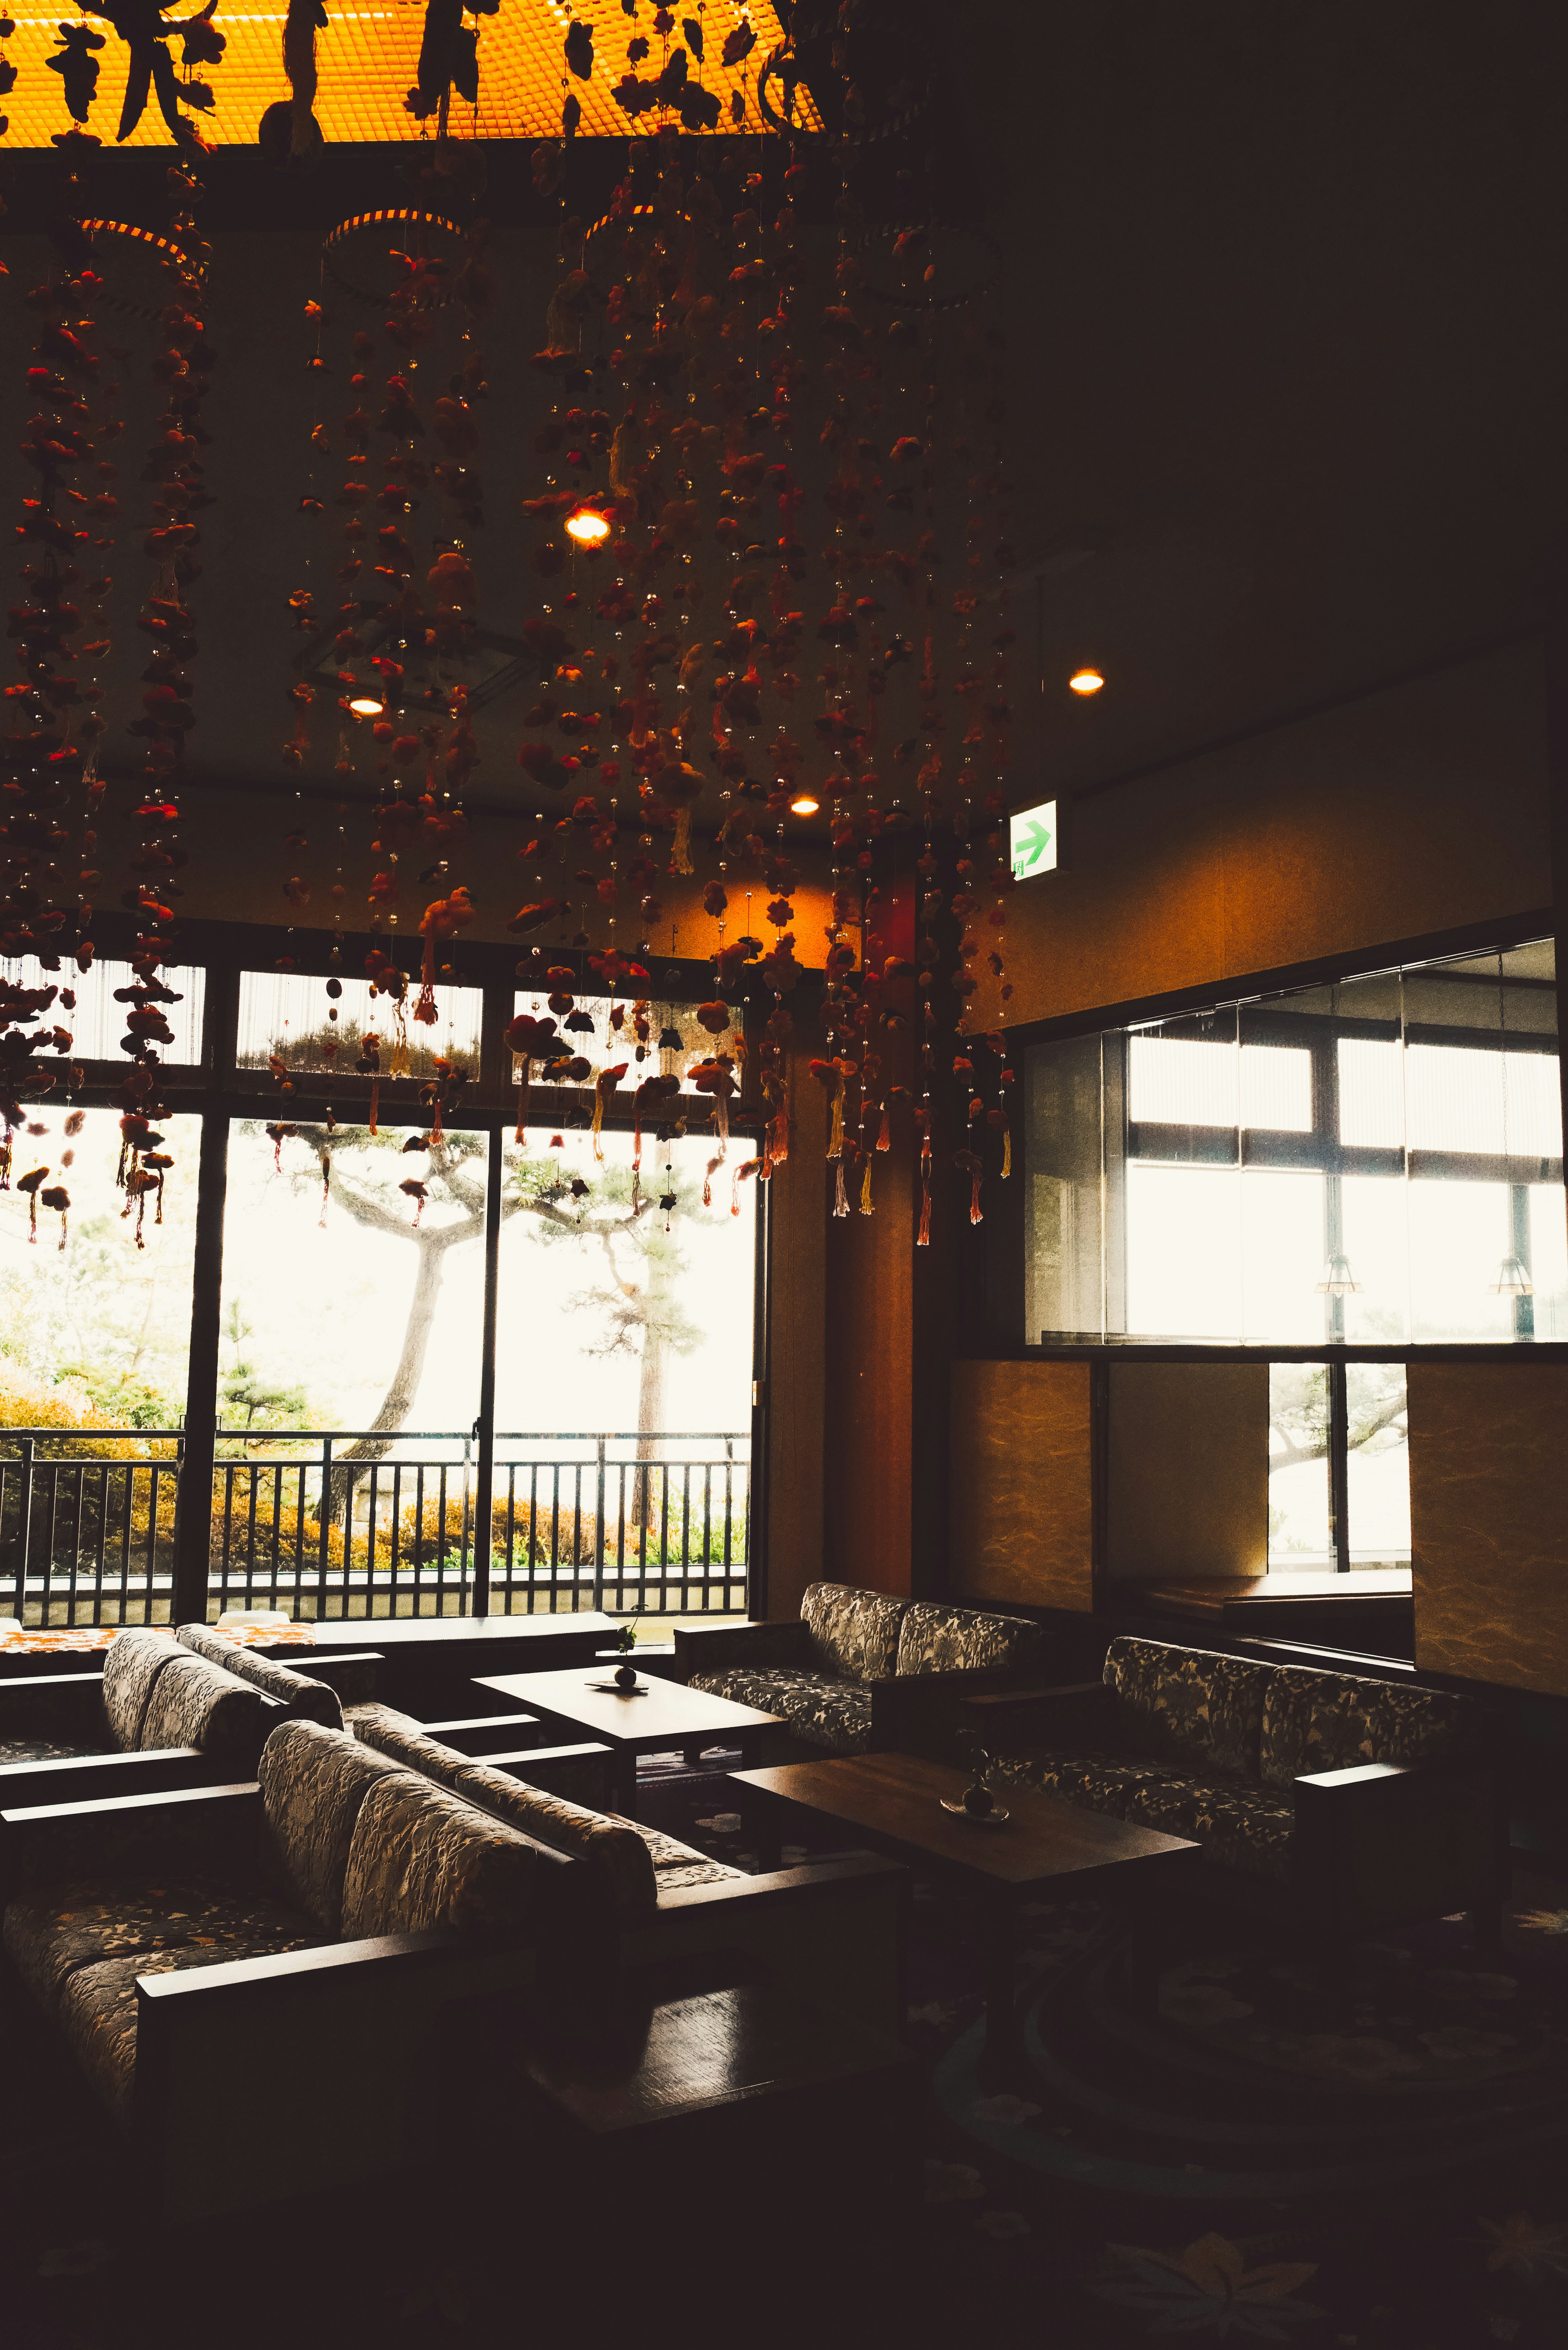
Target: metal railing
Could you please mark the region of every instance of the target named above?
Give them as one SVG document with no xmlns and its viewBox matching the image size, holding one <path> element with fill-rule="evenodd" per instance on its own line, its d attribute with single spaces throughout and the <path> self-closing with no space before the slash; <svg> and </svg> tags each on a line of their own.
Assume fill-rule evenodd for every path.
<svg viewBox="0 0 1568 2350">
<path fill-rule="evenodd" d="M 227 1430 L 219 1427 L 213 1478 L 207 1612 L 280 1607 L 299 1619 L 469 1613 L 479 1544 L 476 1431 Z M 737 1431 L 514 1431 L 496 1435 L 488 1553 L 492 1612 L 552 1613 L 594 1607 L 622 1615 L 738 1612 L 747 1606 L 751 1487 L 750 1435 Z M 168 1621 L 171 1603 L 176 1502 L 184 1440 L 178 1431 L 0 1430 L 0 1604 L 30 1627 Z M 386 1447 L 372 1459 L 356 1448 Z"/>
</svg>

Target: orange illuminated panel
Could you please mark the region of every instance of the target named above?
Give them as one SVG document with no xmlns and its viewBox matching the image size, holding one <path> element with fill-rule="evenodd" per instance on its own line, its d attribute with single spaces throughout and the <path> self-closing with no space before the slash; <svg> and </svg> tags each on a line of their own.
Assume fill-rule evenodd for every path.
<svg viewBox="0 0 1568 2350">
<path fill-rule="evenodd" d="M 479 35 L 479 104 L 472 109 L 452 95 L 449 128 L 455 138 L 533 139 L 559 136 L 566 84 L 583 109 L 578 136 L 650 135 L 674 117 L 652 111 L 630 118 L 614 102 L 610 90 L 629 68 L 645 81 L 658 73 L 665 47 L 653 29 L 653 0 L 641 0 L 636 17 L 623 15 L 619 0 L 504 0 L 499 16 L 471 18 Z M 317 37 L 318 88 L 314 110 L 326 140 L 333 143 L 408 140 L 433 135 L 434 120 L 422 125 L 404 108 L 416 77 L 425 0 L 389 0 L 389 5 L 339 7 L 327 1 L 328 25 Z M 253 145 L 265 108 L 290 97 L 280 54 L 285 11 L 226 10 L 220 0 L 215 23 L 228 41 L 221 65 L 195 69 L 214 91 L 215 109 L 197 118 L 202 136 L 213 145 Z M 720 133 L 768 129 L 756 103 L 756 73 L 784 36 L 770 0 L 710 0 L 703 12 L 705 62 L 689 72 L 721 99 Z M 4 147 L 44 147 L 72 126 L 60 78 L 46 62 L 58 51 L 57 15 L 18 16 L 6 50 L 18 78 L 5 107 L 11 124 Z M 95 100 L 84 129 L 112 149 L 127 79 L 128 50 L 106 22 L 95 20 L 105 39 Z M 595 63 L 591 80 L 568 76 L 563 55 L 566 34 L 574 17 L 595 31 Z M 159 146 L 173 141 L 151 95 L 128 146 Z M 727 34 L 749 22 L 757 44 L 740 65 L 726 70 L 718 62 Z M 808 130 L 821 126 L 803 86 L 796 94 L 799 118 Z M 651 51 L 635 68 L 627 66 L 627 44 L 640 35 Z M 744 103 L 744 126 L 732 120 L 732 97 L 739 91 Z M 768 93 L 776 109 L 782 96 L 775 81 Z M 178 68 L 178 40 L 170 48 Z"/>
</svg>

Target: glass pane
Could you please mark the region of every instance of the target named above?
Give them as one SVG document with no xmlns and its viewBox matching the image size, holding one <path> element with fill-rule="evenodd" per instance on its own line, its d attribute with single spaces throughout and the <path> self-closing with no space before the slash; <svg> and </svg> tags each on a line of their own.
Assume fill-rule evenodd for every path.
<svg viewBox="0 0 1568 2350">
<path fill-rule="evenodd" d="M 715 1142 L 707 1134 L 645 1144 L 641 1170 L 634 1171 L 632 1137 L 607 1130 L 598 1139 L 573 1128 L 556 1149 L 507 1145 L 503 1215 L 496 1413 L 498 1465 L 492 1574 L 507 1607 L 552 1606 L 568 1592 L 591 1605 L 597 1574 L 607 1607 L 692 1608 L 743 1605 L 753 1355 L 756 1181 L 742 1175 L 751 1146 L 732 1141 L 725 1162 L 710 1170 Z M 598 1440 L 607 1461 L 600 1508 Z"/>
<path fill-rule="evenodd" d="M 1405 1344 L 1409 1335 L 1409 1274 L 1407 1185 L 1403 1177 L 1345 1176 L 1340 1179 L 1341 1245 L 1359 1288 L 1341 1300 L 1345 1338 L 1354 1344 Z"/>
<path fill-rule="evenodd" d="M 1268 1563 L 1270 1569 L 1322 1569 L 1334 1565 L 1330 1537 L 1330 1488 L 1328 1461 L 1328 1390 L 1326 1368 L 1320 1365 L 1274 1364 L 1270 1367 L 1270 1456 Z"/>
<path fill-rule="evenodd" d="M 247 972 L 241 976 L 236 1066 L 265 1069 L 275 1057 L 292 1070 L 328 1073 L 353 1071 L 366 1034 L 379 1037 L 379 1071 L 389 1076 L 429 1077 L 436 1056 L 447 1059 L 470 1078 L 478 1072 L 483 992 L 443 984 L 435 991 L 436 1023 L 427 1025 L 412 1017 L 419 993 L 412 984 L 401 998 L 382 990 L 373 997 L 367 979 L 331 980 L 309 974 Z"/>
<path fill-rule="evenodd" d="M 1324 1177 L 1314 1170 L 1246 1170 L 1241 1180 L 1241 1231 L 1243 1266 L 1243 1335 L 1251 1343 L 1315 1344 L 1324 1336 L 1324 1299 L 1316 1293 L 1324 1259 Z"/>
<path fill-rule="evenodd" d="M 1568 1225 L 1563 1188 L 1559 1184 L 1530 1186 L 1528 1194 L 1529 1267 L 1534 1284 L 1533 1311 L 1533 1336 L 1539 1339 L 1562 1339 L 1568 1336 Z"/>
<path fill-rule="evenodd" d="M 1398 1040 L 1341 1038 L 1338 1043 L 1340 1140 L 1347 1146 L 1402 1149 L 1404 1145 L 1403 1047 Z"/>
<path fill-rule="evenodd" d="M 150 1192 L 139 1209 L 116 1184 L 120 1151 L 119 1112 L 108 1107 L 67 1112 L 44 1106 L 16 1137 L 12 1187 L 0 1194 L 0 1422 L 6 1425 L 176 1428 L 184 1420 L 201 1119 L 181 1116 L 160 1122 L 163 1153 L 172 1158 L 160 1195 Z M 31 1237 L 30 1197 L 16 1182 L 42 1165 L 49 1180 L 37 1187 L 36 1236 Z M 69 1194 L 63 1215 L 42 1196 L 58 1186 Z"/>
<path fill-rule="evenodd" d="M 373 1140 L 365 1127 L 300 1125 L 275 1142 L 259 1121 L 244 1120 L 231 1128 L 224 1236 L 219 1408 L 224 1428 L 463 1432 L 477 1411 L 482 1328 L 486 1137 L 450 1131 L 434 1150 L 410 1149 L 419 1129 L 384 1125 Z M 330 1154 L 330 1185 L 324 1190 L 322 1153 Z M 423 1184 L 423 1201 L 402 1187 Z"/>
<path fill-rule="evenodd" d="M 1132 1121 L 1235 1128 L 1238 1121 L 1238 1071 L 1234 1039 L 1211 1042 L 1173 1038 L 1155 1033 L 1133 1034 L 1129 1047 L 1128 1116 Z"/>
<path fill-rule="evenodd" d="M 1242 1326 L 1239 1181 L 1234 1168 L 1165 1166 L 1134 1159 L 1127 1169 L 1127 1330 L 1135 1335 L 1173 1337 L 1237 1337 Z"/>
<path fill-rule="evenodd" d="M 1416 1045 L 1407 1047 L 1406 1073 L 1409 1149 L 1533 1157 L 1562 1154 L 1561 1101 L 1556 1055 L 1532 1050 L 1501 1053 L 1478 1047 Z"/>
<path fill-rule="evenodd" d="M 1417 1179 L 1408 1185 L 1411 1278 L 1411 1337 L 1416 1341 L 1508 1339 L 1515 1335 L 1512 1299 L 1490 1294 L 1501 1262 L 1513 1249 L 1511 1191 L 1505 1184 Z"/>
<path fill-rule="evenodd" d="M 1100 1336 L 1104 1329 L 1101 1149 L 1101 1039 L 1091 1035 L 1035 1047 L 1026 1055 L 1026 1219 L 1024 1344 L 1039 1344 L 1043 1333 Z"/>
<path fill-rule="evenodd" d="M 1245 1128 L 1308 1133 L 1313 1127 L 1312 1055 L 1305 1049 L 1243 1045 L 1241 1054 L 1241 1123 Z"/>
<path fill-rule="evenodd" d="M 46 972 L 36 956 L 0 961 L 0 972 L 12 983 L 28 989 L 53 988 L 58 991 L 54 1003 L 40 1015 L 40 1028 L 61 1027 L 70 1035 L 70 1045 L 60 1049 L 76 1061 L 122 1061 L 127 1005 L 115 1000 L 115 991 L 130 987 L 139 978 L 128 962 L 97 959 L 84 974 L 78 971 L 72 959 L 65 959 L 59 971 Z M 154 1040 L 163 1063 L 180 1067 L 200 1063 L 206 972 L 201 968 L 180 967 L 162 970 L 159 981 L 180 999 L 160 1006 L 171 1038 Z"/>
<path fill-rule="evenodd" d="M 628 1064 L 627 1094 L 644 1077 L 675 1074 L 682 1078 L 682 1093 L 697 1094 L 687 1074 L 691 1067 L 729 1045 L 729 1027 L 715 1035 L 698 1022 L 691 1003 L 648 1002 L 639 1019 L 631 999 L 575 993 L 573 1013 L 557 1015 L 548 1013 L 546 996 L 536 990 L 517 990 L 513 1009 L 554 1019 L 577 1055 L 590 1060 L 594 1072 L 623 1061 Z M 566 1085 L 553 1087 L 545 1071 L 535 1064 L 530 1071 L 530 1084 L 545 1087 L 545 1100 L 555 1095 L 574 1097 L 580 1088 Z M 591 1076 L 580 1090 L 591 1102 L 594 1083 Z M 520 1082 L 521 1063 L 514 1063 L 513 1082 Z"/>
<path fill-rule="evenodd" d="M 1410 1513 L 1405 1366 L 1351 1363 L 1346 1367 L 1347 1431 L 1347 1502 L 1350 1566 L 1407 1565 L 1410 1558 Z"/>
</svg>

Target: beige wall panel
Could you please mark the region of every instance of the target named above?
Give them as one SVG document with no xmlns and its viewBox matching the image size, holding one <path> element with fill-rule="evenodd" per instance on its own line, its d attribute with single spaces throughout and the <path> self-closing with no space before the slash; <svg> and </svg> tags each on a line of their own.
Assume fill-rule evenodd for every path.
<svg viewBox="0 0 1568 2350">
<path fill-rule="evenodd" d="M 1408 1371 L 1409 1444 L 1417 1663 L 1419 1669 L 1555 1694 L 1568 1690 L 1568 1366 L 1513 1358 L 1493 1364 L 1413 1363 Z"/>
<path fill-rule="evenodd" d="M 1008 899 L 1005 1003 L 984 968 L 971 1011 L 977 1028 L 1055 1018 L 1275 970 L 1538 910 L 1551 902 L 1542 685 L 1537 648 L 1514 648 L 1185 761 L 1073 803 L 1064 814 L 1064 864 L 1061 872 L 1020 886 Z"/>
<path fill-rule="evenodd" d="M 951 1392 L 950 1565 L 952 1596 L 975 1602 L 1018 1603 L 1089 1612 L 1093 1607 L 1090 1368 L 1086 1363 L 961 1362 L 953 1365 Z"/>
<path fill-rule="evenodd" d="M 1106 1548 L 1108 1572 L 1116 1576 L 1257 1575 L 1267 1569 L 1269 1371 L 1266 1364 L 1142 1364 L 1123 1360 L 1111 1364 Z"/>
</svg>

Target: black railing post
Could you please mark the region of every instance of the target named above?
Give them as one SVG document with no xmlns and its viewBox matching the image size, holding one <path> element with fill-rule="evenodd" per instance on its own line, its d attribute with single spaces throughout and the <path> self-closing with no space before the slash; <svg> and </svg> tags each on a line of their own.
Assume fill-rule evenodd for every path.
<svg viewBox="0 0 1568 2350">
<path fill-rule="evenodd" d="M 602 1432 L 597 1436 L 597 1487 L 596 1492 L 594 1609 L 602 1612 L 605 1555 L 606 1439 Z"/>
<path fill-rule="evenodd" d="M 479 1445 L 474 1489 L 475 1546 L 468 1606 L 473 1616 L 486 1618 L 491 1611 L 491 1556 L 494 1471 L 495 1361 L 498 1316 L 498 1284 L 503 1173 L 503 1132 L 498 1126 L 491 1128 L 488 1141 L 484 1235 L 484 1283 L 479 1409 L 473 1430 Z"/>
<path fill-rule="evenodd" d="M 184 1421 L 185 1454 L 177 1480 L 174 1556 L 170 1607 L 170 1623 L 206 1620 L 208 1602 L 228 1136 L 228 1117 L 209 1107 L 202 1119 L 192 1276 L 192 1302 Z M 221 1087 L 234 1069 L 238 1014 L 239 973 L 237 963 L 214 964 L 209 969 L 203 1016 L 202 1071 L 209 1086 Z"/>
<path fill-rule="evenodd" d="M 329 1565 L 330 1482 L 332 1461 L 332 1440 L 329 1435 L 323 1438 L 321 1482 L 319 1500 L 319 1538 L 317 1607 L 317 1620 L 326 1620 L 327 1583 Z M 343 1582 L 343 1615 L 348 1617 L 349 1587 L 348 1577 L 352 1503 L 351 1484 L 346 1502 Z M 370 1585 L 367 1586 L 367 1615 L 370 1608 Z M 371 1528 L 371 1555 L 373 1564 L 374 1524 Z"/>
<path fill-rule="evenodd" d="M 26 1586 L 32 1523 L 35 1440 L 28 1437 L 22 1439 L 20 1533 L 19 1563 L 16 1575 L 16 1603 L 18 1623 L 25 1623 Z M 40 1623 L 47 1628 L 49 1595 L 47 1565 Z"/>
</svg>

